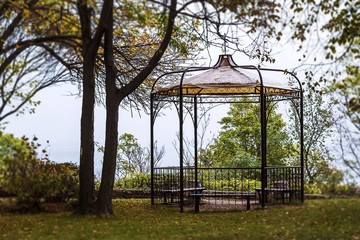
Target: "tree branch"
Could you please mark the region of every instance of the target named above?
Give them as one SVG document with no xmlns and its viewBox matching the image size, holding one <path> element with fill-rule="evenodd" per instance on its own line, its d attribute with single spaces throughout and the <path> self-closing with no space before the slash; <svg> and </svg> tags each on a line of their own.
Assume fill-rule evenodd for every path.
<svg viewBox="0 0 360 240">
<path fill-rule="evenodd" d="M 175 19 L 177 15 L 176 7 L 177 5 L 177 0 L 171 0 L 170 11 L 165 35 L 162 42 L 158 49 L 150 60 L 146 67 L 129 83 L 118 91 L 118 102 L 120 103 L 123 99 L 134 91 L 150 74 L 156 67 L 161 58 L 165 52 L 168 46 L 171 39 L 172 34 L 174 27 Z"/>
</svg>

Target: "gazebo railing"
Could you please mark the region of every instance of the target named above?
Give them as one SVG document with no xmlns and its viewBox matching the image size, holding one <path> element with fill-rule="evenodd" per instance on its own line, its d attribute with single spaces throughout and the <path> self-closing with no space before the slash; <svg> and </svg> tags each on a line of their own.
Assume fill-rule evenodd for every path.
<svg viewBox="0 0 360 240">
<path fill-rule="evenodd" d="M 189 206 L 194 205 L 194 192 L 202 192 L 201 205 L 219 205 L 238 206 L 236 208 L 247 209 L 247 203 L 249 194 L 254 194 L 254 198 L 251 198 L 251 205 L 259 205 L 261 198 L 261 167 L 237 168 L 197 168 L 197 183 L 195 183 L 195 167 L 185 167 L 183 173 L 184 205 Z M 300 167 L 294 166 L 272 166 L 266 168 L 267 179 L 265 184 L 266 196 L 265 200 L 267 204 L 277 204 L 301 201 L 301 176 Z M 159 167 L 154 169 L 154 185 L 155 201 L 170 204 L 180 204 L 180 167 Z"/>
<path fill-rule="evenodd" d="M 294 202 L 301 202 L 301 166 L 271 166 L 266 168 L 266 174 L 267 178 L 266 189 L 268 189 L 267 194 L 267 204 L 272 204 Z"/>
</svg>

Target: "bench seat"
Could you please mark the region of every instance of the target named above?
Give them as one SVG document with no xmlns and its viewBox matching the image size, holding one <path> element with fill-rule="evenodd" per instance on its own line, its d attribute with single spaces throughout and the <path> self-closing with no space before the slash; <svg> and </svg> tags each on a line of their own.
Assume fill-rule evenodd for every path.
<svg viewBox="0 0 360 240">
<path fill-rule="evenodd" d="M 196 201 L 195 206 L 195 211 L 198 212 L 199 210 L 200 198 L 203 197 L 222 198 L 237 198 L 246 199 L 247 201 L 247 210 L 250 210 L 250 199 L 254 199 L 256 198 L 256 194 L 254 193 L 245 192 L 231 193 L 223 193 L 225 192 L 218 193 L 214 192 L 216 193 L 195 193 L 188 195 L 191 197 L 195 197 Z"/>
<path fill-rule="evenodd" d="M 164 189 L 160 190 L 164 197 L 164 203 L 167 203 L 167 197 L 170 196 L 170 200 L 172 204 L 173 202 L 174 196 L 180 193 L 181 191 L 182 190 L 178 188 L 176 189 Z M 184 188 L 183 190 L 184 194 L 186 192 L 199 193 L 206 189 L 202 187 L 195 187 L 193 188 Z"/>
<path fill-rule="evenodd" d="M 290 202 L 291 202 L 292 194 L 296 191 L 291 189 L 285 188 L 265 188 L 265 197 L 267 198 L 268 193 L 280 193 L 281 195 L 282 203 L 285 203 L 285 197 L 287 193 L 289 201 Z M 262 189 L 260 188 L 255 188 L 255 190 L 259 197 L 259 202 L 261 202 L 261 195 Z"/>
</svg>

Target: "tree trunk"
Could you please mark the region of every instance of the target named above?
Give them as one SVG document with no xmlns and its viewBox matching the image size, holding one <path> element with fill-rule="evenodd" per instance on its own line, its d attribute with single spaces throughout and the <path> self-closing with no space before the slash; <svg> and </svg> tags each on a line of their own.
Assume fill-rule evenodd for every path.
<svg viewBox="0 0 360 240">
<path fill-rule="evenodd" d="M 119 101 L 117 96 L 116 73 L 113 57 L 113 15 L 111 10 L 107 27 L 105 31 L 104 48 L 104 55 L 106 74 L 106 116 L 106 132 L 104 158 L 101 181 L 98 197 L 97 208 L 98 215 L 103 216 L 113 215 L 114 214 L 112 206 L 112 194 L 115 178 L 118 135 Z"/>
<path fill-rule="evenodd" d="M 83 99 L 82 104 L 81 127 L 81 138 L 80 161 L 80 185 L 79 206 L 79 210 L 81 214 L 89 214 L 92 209 L 94 198 L 94 120 L 95 86 L 93 72 L 93 68 L 91 68 L 91 64 L 87 64 L 84 61 L 83 86 Z"/>
<path fill-rule="evenodd" d="M 92 35 L 91 19 L 92 9 L 88 4 L 86 0 L 77 0 L 77 6 L 79 13 L 81 25 L 82 37 L 83 72 L 83 97 L 81 123 L 81 138 L 80 161 L 80 181 L 79 204 L 79 210 L 81 214 L 88 214 L 93 211 L 94 195 L 94 115 L 95 93 L 95 65 L 97 53 L 101 42 L 110 13 L 112 13 L 112 4 L 113 0 L 104 0 L 100 18 L 95 34 Z"/>
<path fill-rule="evenodd" d="M 94 61 L 89 53 L 91 38 L 91 13 L 89 8 L 82 0 L 78 0 L 78 9 L 81 23 L 82 37 L 83 73 L 82 92 L 83 90 L 82 103 L 81 128 L 80 161 L 80 171 L 79 175 L 80 181 L 79 204 L 79 213 L 84 214 L 88 214 L 92 212 L 94 197 L 94 114 L 95 92 L 94 65 Z"/>
<path fill-rule="evenodd" d="M 112 193 L 115 179 L 116 161 L 117 149 L 118 127 L 119 106 L 113 95 L 112 97 L 107 94 L 107 104 L 106 108 L 107 112 L 106 127 L 106 133 L 105 148 L 101 181 L 98 197 L 97 204 L 97 211 L 98 215 L 103 216 L 112 215 L 114 214 L 112 206 Z M 113 99 L 113 101 L 110 100 Z"/>
</svg>

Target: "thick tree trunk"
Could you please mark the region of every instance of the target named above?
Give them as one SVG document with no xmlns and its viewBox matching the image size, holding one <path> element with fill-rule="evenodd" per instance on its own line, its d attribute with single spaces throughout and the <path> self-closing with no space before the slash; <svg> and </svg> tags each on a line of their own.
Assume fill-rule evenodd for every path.
<svg viewBox="0 0 360 240">
<path fill-rule="evenodd" d="M 113 57 L 113 15 L 111 10 L 111 12 L 105 33 L 104 48 L 104 56 L 106 72 L 106 119 L 106 132 L 104 158 L 101 181 L 97 203 L 97 207 L 98 215 L 103 216 L 112 215 L 114 214 L 112 206 L 112 194 L 115 178 L 118 132 L 119 102 L 117 97 L 116 74 Z"/>
<path fill-rule="evenodd" d="M 87 214 L 91 212 L 94 200 L 94 114 L 95 92 L 95 86 L 93 72 L 93 68 L 90 68 L 84 61 L 83 86 L 83 99 L 82 104 L 81 127 L 81 138 L 80 161 L 80 185 L 79 206 L 79 210 L 81 214 Z"/>
<path fill-rule="evenodd" d="M 82 103 L 81 127 L 80 161 L 80 171 L 79 175 L 80 181 L 79 204 L 79 213 L 84 214 L 88 214 L 92 212 L 94 197 L 94 114 L 95 92 L 94 66 L 95 62 L 92 55 L 89 52 L 91 44 L 91 10 L 83 0 L 78 0 L 78 9 L 81 23 L 82 37 L 83 73 L 83 79 L 82 86 L 83 90 Z"/>
<path fill-rule="evenodd" d="M 91 27 L 90 10 L 83 0 L 78 0 L 78 7 L 82 31 L 82 54 L 84 59 L 83 62 L 83 80 L 82 84 L 83 90 L 80 138 L 81 138 L 80 151 L 80 176 L 79 209 L 79 213 L 84 214 L 88 214 L 92 212 L 94 197 L 94 114 L 95 92 L 95 82 L 93 68 L 94 70 L 94 62 L 89 55 L 90 44 L 91 40 Z"/>
<path fill-rule="evenodd" d="M 106 111 L 107 109 L 106 129 L 106 133 L 105 148 L 103 166 L 102 172 L 101 183 L 99 191 L 97 203 L 97 207 L 98 215 L 103 216 L 112 215 L 114 214 L 112 206 L 112 194 L 114 183 L 115 178 L 116 162 L 117 149 L 118 129 L 118 116 L 119 106 L 115 98 L 107 96 L 107 104 Z"/>
<path fill-rule="evenodd" d="M 77 7 L 79 12 L 82 34 L 82 44 L 83 66 L 83 97 L 81 123 L 81 138 L 80 161 L 80 182 L 79 205 L 79 210 L 81 214 L 88 214 L 93 211 L 94 195 L 94 115 L 95 93 L 95 63 L 97 54 L 105 29 L 110 13 L 112 13 L 112 4 L 113 0 L 104 0 L 99 23 L 95 33 L 92 37 L 91 17 L 92 9 L 86 0 L 77 0 Z"/>
</svg>

